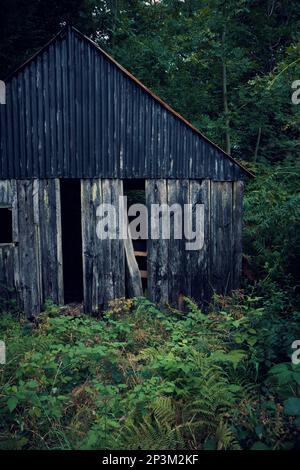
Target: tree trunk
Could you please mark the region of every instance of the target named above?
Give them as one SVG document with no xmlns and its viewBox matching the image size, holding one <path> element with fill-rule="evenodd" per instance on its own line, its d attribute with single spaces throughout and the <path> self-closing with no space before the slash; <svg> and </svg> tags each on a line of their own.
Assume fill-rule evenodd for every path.
<svg viewBox="0 0 300 470">
<path fill-rule="evenodd" d="M 229 155 L 231 152 L 230 128 L 229 108 L 228 103 L 227 78 L 227 69 L 225 55 L 225 42 L 226 32 L 225 28 L 224 28 L 222 36 L 223 53 L 222 62 L 222 80 L 223 100 L 223 104 L 225 116 L 225 127 L 226 147 L 226 151 Z"/>
<path fill-rule="evenodd" d="M 254 155 L 254 162 L 258 161 L 257 160 L 258 152 L 260 144 L 262 128 L 261 129 L 261 125 L 258 130 L 258 132 L 256 144 Z"/>
</svg>

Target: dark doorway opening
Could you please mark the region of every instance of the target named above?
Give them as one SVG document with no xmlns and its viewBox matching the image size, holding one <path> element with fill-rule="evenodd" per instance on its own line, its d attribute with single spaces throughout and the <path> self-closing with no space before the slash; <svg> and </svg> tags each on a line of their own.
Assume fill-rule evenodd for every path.
<svg viewBox="0 0 300 470">
<path fill-rule="evenodd" d="M 0 207 L 0 243 L 3 244 L 9 244 L 13 242 L 12 227 L 12 211 L 10 207 Z"/>
<path fill-rule="evenodd" d="M 123 180 L 124 188 L 124 195 L 127 196 L 127 200 L 128 208 L 134 204 L 146 204 L 145 181 L 144 179 L 129 179 Z M 141 239 L 132 240 L 133 245 L 134 253 L 140 272 L 144 294 L 148 293 L 147 292 L 147 275 L 148 277 L 147 268 L 147 239 Z M 134 217 L 128 217 L 129 224 Z"/>
<path fill-rule="evenodd" d="M 63 269 L 64 291 L 64 303 L 83 302 L 83 272 L 82 249 L 81 213 L 81 197 L 80 180 L 76 179 L 60 180 L 61 200 L 61 214 L 62 236 Z"/>
</svg>

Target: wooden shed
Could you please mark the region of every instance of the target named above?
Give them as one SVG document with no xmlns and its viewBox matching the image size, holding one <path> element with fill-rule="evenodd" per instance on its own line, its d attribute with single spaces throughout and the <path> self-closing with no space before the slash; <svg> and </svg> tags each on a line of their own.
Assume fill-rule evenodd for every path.
<svg viewBox="0 0 300 470">
<path fill-rule="evenodd" d="M 241 226 L 243 181 L 250 173 L 162 101 L 92 41 L 72 27 L 67 27 L 6 80 L 6 104 L 0 107 L 0 283 L 16 290 L 18 301 L 28 315 L 39 313 L 46 298 L 60 304 L 74 301 L 83 302 L 86 313 L 98 312 L 111 299 L 145 293 L 152 300 L 176 305 L 180 295 L 188 295 L 200 303 L 207 302 L 213 292 L 226 293 L 239 285 L 241 270 Z M 200 250 L 186 251 L 183 239 L 148 239 L 139 246 L 122 239 L 101 240 L 96 236 L 97 208 L 101 202 L 118 203 L 120 195 L 130 189 L 144 192 L 146 204 L 204 204 L 204 244 Z"/>
</svg>

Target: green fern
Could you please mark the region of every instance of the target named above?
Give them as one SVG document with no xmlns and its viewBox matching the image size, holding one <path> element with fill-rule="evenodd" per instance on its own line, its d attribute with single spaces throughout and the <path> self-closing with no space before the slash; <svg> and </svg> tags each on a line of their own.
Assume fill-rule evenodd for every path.
<svg viewBox="0 0 300 470">
<path fill-rule="evenodd" d="M 175 419 L 176 414 L 175 407 L 170 397 L 158 397 L 153 406 L 153 413 L 156 421 L 159 423 L 163 425 L 169 426 L 173 424 L 174 423 L 176 418 Z"/>
<path fill-rule="evenodd" d="M 221 420 L 216 430 L 215 435 L 215 439 L 217 443 L 217 450 L 240 450 L 240 447 L 238 442 L 234 434 L 229 427 L 228 424 Z"/>
<path fill-rule="evenodd" d="M 154 418 L 148 416 L 138 425 L 132 422 L 124 428 L 122 432 L 118 437 L 118 442 L 122 443 L 122 448 L 132 450 L 139 449 L 158 450 L 186 449 L 182 433 L 182 427 L 165 422 L 163 423 Z"/>
</svg>

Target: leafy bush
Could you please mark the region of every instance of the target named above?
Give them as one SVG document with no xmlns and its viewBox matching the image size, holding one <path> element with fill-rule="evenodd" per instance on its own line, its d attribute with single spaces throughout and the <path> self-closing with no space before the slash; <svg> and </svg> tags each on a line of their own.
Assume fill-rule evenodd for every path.
<svg viewBox="0 0 300 470">
<path fill-rule="evenodd" d="M 255 165 L 256 179 L 247 185 L 244 203 L 244 258 L 247 265 L 246 274 L 258 283 L 262 294 L 272 299 L 274 295 L 273 305 L 277 307 L 277 312 L 291 306 L 291 300 L 299 307 L 300 285 L 300 273 L 299 269 L 300 259 L 300 188 L 299 184 L 300 176 L 300 166 L 299 159 L 293 161 L 287 160 L 276 166 L 264 165 Z"/>
</svg>

